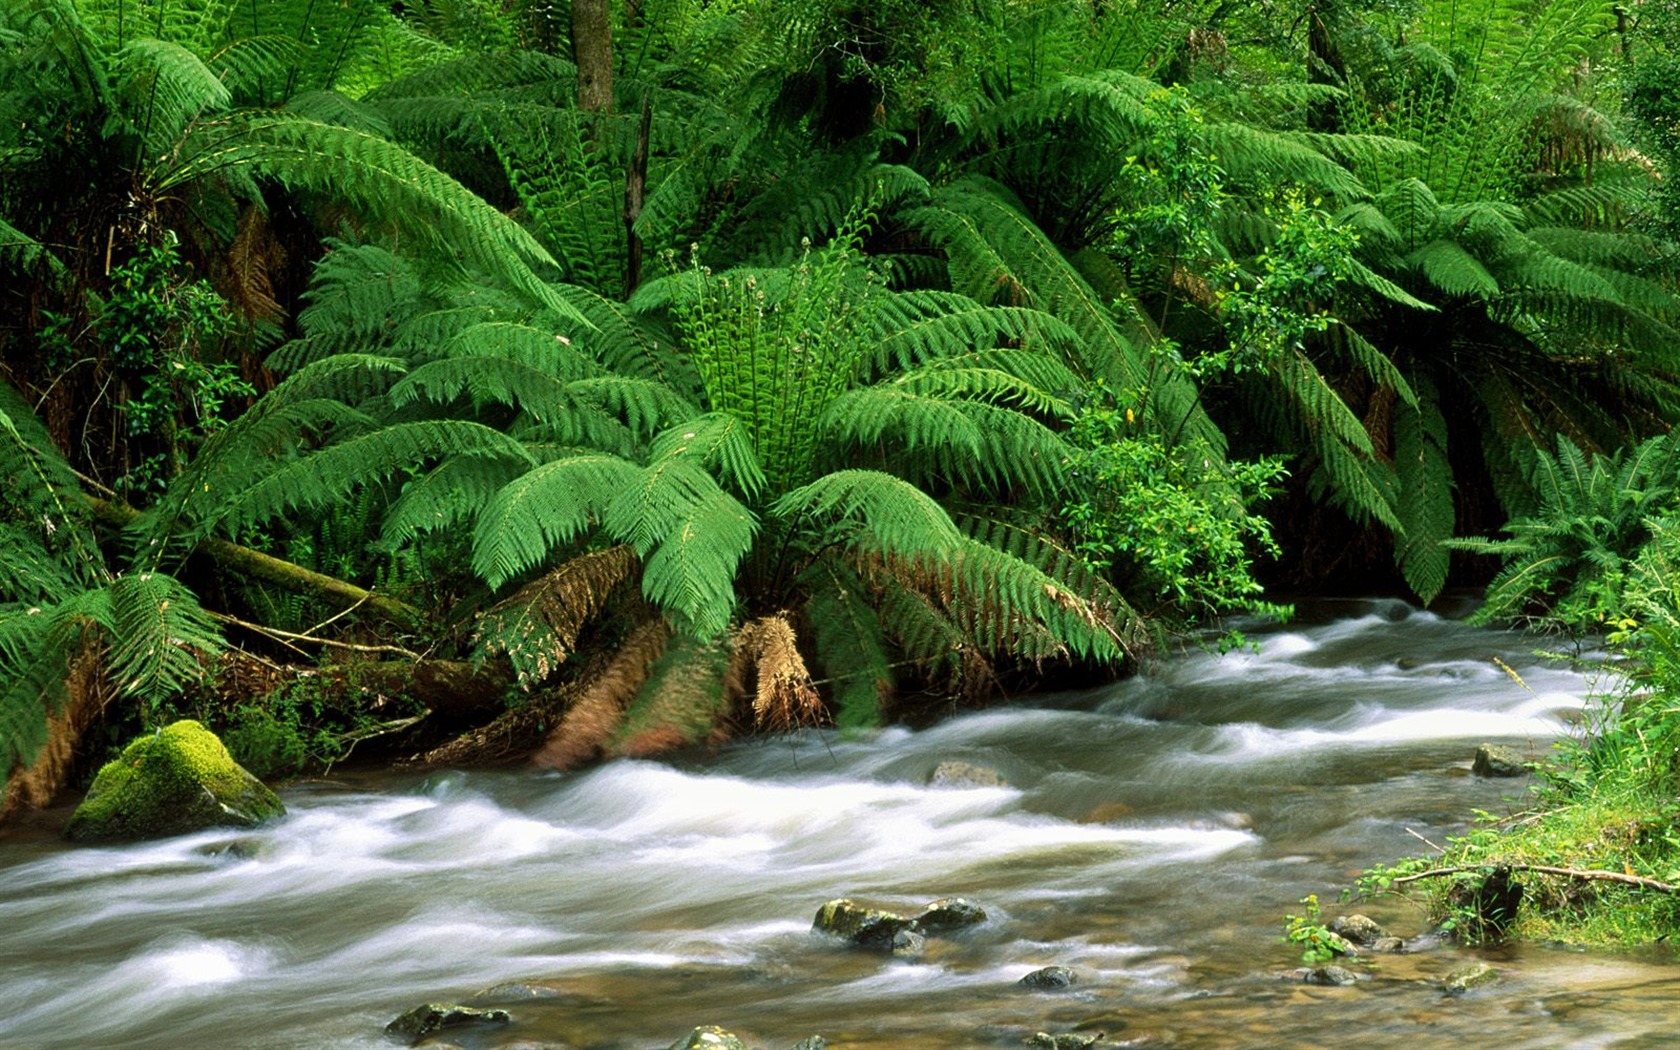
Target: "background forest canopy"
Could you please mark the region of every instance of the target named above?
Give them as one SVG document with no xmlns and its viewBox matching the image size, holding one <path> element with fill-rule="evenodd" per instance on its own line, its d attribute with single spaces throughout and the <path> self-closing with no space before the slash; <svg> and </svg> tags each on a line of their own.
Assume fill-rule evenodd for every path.
<svg viewBox="0 0 1680 1050">
<path fill-rule="evenodd" d="M 1504 556 L 1488 617 L 1623 615 L 1622 587 L 1674 504 L 1676 210 L 1667 173 L 1680 142 L 1675 6 L 1580 0 L 1251 3 L 1160 0 L 613 1 L 11 0 L 0 12 L 0 478 L 0 761 L 11 773 L 6 806 L 45 803 L 84 753 L 182 714 L 205 718 L 257 772 L 331 761 L 360 738 L 401 732 L 410 751 L 494 721 L 427 760 L 530 752 L 553 767 L 713 740 L 741 727 L 866 726 L 1090 667 L 1118 668 L 1171 632 L 1232 611 L 1269 615 L 1261 578 L 1301 590 L 1386 579 L 1428 604 L 1452 579 L 1486 579 L 1471 553 Z"/>
</svg>

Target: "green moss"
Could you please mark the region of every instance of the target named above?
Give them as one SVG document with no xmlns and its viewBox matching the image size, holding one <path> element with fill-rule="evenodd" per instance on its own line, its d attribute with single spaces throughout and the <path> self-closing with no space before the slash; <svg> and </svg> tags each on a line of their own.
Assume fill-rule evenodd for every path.
<svg viewBox="0 0 1680 1050">
<path fill-rule="evenodd" d="M 130 743 L 118 758 L 102 767 L 89 792 L 65 828 L 66 837 L 81 841 L 148 838 L 184 833 L 214 826 L 250 827 L 285 814 L 278 797 L 233 760 L 220 740 L 196 721 L 179 721 Z"/>
<path fill-rule="evenodd" d="M 1642 790 L 1594 794 L 1572 801 L 1553 799 L 1543 811 L 1497 820 L 1483 813 L 1481 822 L 1465 836 L 1449 840 L 1444 855 L 1409 860 L 1390 868 L 1373 869 L 1361 882 L 1366 889 L 1385 889 L 1397 877 L 1433 869 L 1469 869 L 1456 874 L 1424 880 L 1404 886 L 1422 901 L 1432 921 L 1445 923 L 1475 941 L 1475 918 L 1463 904 L 1480 880 L 1498 865 L 1512 866 L 1511 878 L 1524 886 L 1517 917 L 1506 933 L 1517 939 L 1601 948 L 1625 948 L 1673 941 L 1680 933 L 1680 896 L 1616 882 L 1547 874 L 1522 869 L 1527 865 L 1634 875 L 1669 883 L 1680 882 L 1680 802 Z"/>
</svg>

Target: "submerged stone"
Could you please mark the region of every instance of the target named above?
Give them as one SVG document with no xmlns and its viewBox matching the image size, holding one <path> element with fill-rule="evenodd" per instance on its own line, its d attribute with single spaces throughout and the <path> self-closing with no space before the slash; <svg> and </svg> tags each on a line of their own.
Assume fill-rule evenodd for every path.
<svg viewBox="0 0 1680 1050">
<path fill-rule="evenodd" d="M 802 1040 L 795 1044 L 792 1050 L 827 1050 L 828 1044 L 826 1039 L 820 1035 L 813 1035 Z"/>
<path fill-rule="evenodd" d="M 417 1007 L 386 1025 L 385 1030 L 390 1035 L 406 1039 L 413 1045 L 429 1035 L 445 1028 L 473 1024 L 506 1024 L 512 1020 L 507 1011 L 499 1009 L 482 1009 L 454 1004 L 428 1003 Z"/>
<path fill-rule="evenodd" d="M 1346 986 L 1355 984 L 1358 980 L 1357 975 L 1344 967 L 1333 965 L 1326 965 L 1313 968 L 1306 973 L 1304 980 L 1310 984 L 1332 986 Z"/>
<path fill-rule="evenodd" d="M 222 742 L 198 722 L 184 719 L 134 741 L 115 759 L 100 770 L 92 786 L 64 829 L 64 836 L 75 841 L 105 841 L 165 837 L 219 826 L 249 828 L 285 815 L 284 805 L 272 791 L 232 759 Z"/>
<path fill-rule="evenodd" d="M 1475 775 L 1492 778 L 1501 777 L 1516 777 L 1525 775 L 1528 771 L 1521 755 L 1513 748 L 1501 745 L 1483 744 L 1476 749 L 1472 770 Z"/>
<path fill-rule="evenodd" d="M 931 773 L 928 780 L 929 786 L 944 787 L 1008 787 L 1008 783 L 997 770 L 954 760 L 941 761 Z"/>
<path fill-rule="evenodd" d="M 668 1050 L 748 1050 L 741 1039 L 718 1026 L 701 1026 L 693 1029 L 689 1035 L 673 1044 Z"/>
<path fill-rule="evenodd" d="M 1026 975 L 1019 980 L 1018 985 L 1036 990 L 1054 991 L 1065 990 L 1072 987 L 1076 982 L 1075 973 L 1065 966 L 1047 966 Z"/>
<path fill-rule="evenodd" d="M 928 904 L 913 921 L 918 929 L 928 933 L 942 933 L 984 923 L 988 915 L 981 906 L 964 898 L 942 898 Z"/>
<path fill-rule="evenodd" d="M 914 921 L 908 917 L 879 909 L 868 908 L 844 897 L 827 902 L 821 906 L 813 923 L 813 930 L 841 938 L 858 946 L 881 951 L 912 950 L 910 940 L 914 939 L 917 950 L 922 939 L 913 931 Z M 913 935 L 901 939 L 900 934 Z"/>
<path fill-rule="evenodd" d="M 1068 1033 L 1052 1034 L 1038 1031 L 1026 1040 L 1027 1045 L 1044 1050 L 1090 1050 L 1105 1034 L 1101 1032 L 1091 1034 L 1077 1033 Z"/>
<path fill-rule="evenodd" d="M 1474 988 L 1492 984 L 1499 980 L 1499 972 L 1486 963 L 1476 962 L 1458 968 L 1452 971 L 1443 979 L 1442 988 L 1448 995 L 1460 995 Z"/>
</svg>

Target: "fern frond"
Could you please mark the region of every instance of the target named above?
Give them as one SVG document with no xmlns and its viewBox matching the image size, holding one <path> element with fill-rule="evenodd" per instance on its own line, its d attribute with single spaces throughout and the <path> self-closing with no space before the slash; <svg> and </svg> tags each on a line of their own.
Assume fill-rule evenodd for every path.
<svg viewBox="0 0 1680 1050">
<path fill-rule="evenodd" d="M 210 176 L 244 170 L 268 176 L 293 189 L 325 192 L 400 230 L 404 235 L 445 253 L 456 252 L 471 264 L 506 281 L 509 286 L 562 317 L 584 324 L 583 317 L 532 271 L 533 266 L 554 266 L 554 260 L 525 230 L 450 177 L 385 139 L 357 130 L 322 123 L 291 114 L 238 114 L 196 126 L 185 147 L 151 172 L 150 181 L 158 193 Z"/>
<path fill-rule="evenodd" d="M 746 653 L 754 681 L 752 707 L 755 723 L 761 729 L 785 731 L 821 723 L 825 711 L 799 649 L 797 636 L 784 613 L 757 618 L 744 625 L 734 638 L 735 651 Z"/>
<path fill-rule="evenodd" d="M 154 39 L 137 39 L 124 46 L 115 58 L 116 92 L 127 115 L 154 157 L 178 141 L 188 124 L 202 114 L 225 111 L 233 98 L 227 86 L 199 57 L 181 45 Z"/>
<path fill-rule="evenodd" d="M 630 632 L 608 665 L 584 687 L 532 760 L 539 767 L 567 771 L 595 757 L 608 742 L 623 721 L 625 709 L 646 681 L 652 667 L 664 651 L 673 634 L 664 621 L 656 617 L 640 625 Z"/>
<path fill-rule="evenodd" d="M 544 681 L 573 654 L 581 630 L 601 613 L 613 591 L 634 573 L 638 565 L 632 551 L 624 545 L 579 555 L 523 587 L 481 615 L 475 633 L 475 640 L 483 653 L 503 652 L 509 658 L 521 687 L 528 690 Z"/>
<path fill-rule="evenodd" d="M 343 499 L 358 487 L 384 481 L 402 471 L 430 461 L 470 453 L 494 455 L 534 462 L 521 444 L 495 430 L 469 421 L 425 421 L 394 424 L 348 439 L 282 465 L 234 497 L 219 515 L 220 526 L 231 529 L 252 525 L 297 510 L 317 509 Z"/>
<path fill-rule="evenodd" d="M 630 544 L 643 561 L 643 595 L 699 639 L 716 637 L 728 624 L 736 602 L 735 579 L 740 561 L 750 549 L 758 524 L 752 513 L 725 490 L 697 462 L 682 455 L 670 455 L 654 461 L 627 481 L 601 512 L 602 527 L 618 540 Z"/>
<path fill-rule="evenodd" d="M 1447 424 L 1440 408 L 1440 400 L 1428 379 L 1419 377 L 1420 397 L 1411 409 L 1401 409 L 1395 414 L 1395 466 L 1399 490 L 1396 510 L 1402 529 L 1396 543 L 1395 558 L 1409 586 L 1425 605 L 1431 603 L 1445 585 L 1451 555 L 1443 543 L 1451 538 L 1455 522 L 1452 473 L 1447 451 Z"/>
<path fill-rule="evenodd" d="M 488 505 L 498 492 L 528 468 L 528 461 L 494 454 L 467 453 L 448 459 L 421 477 L 406 484 L 384 517 L 380 543 L 385 549 L 396 550 L 422 534 L 448 529 L 459 522 L 474 520 Z"/>
<path fill-rule="evenodd" d="M 893 692 L 896 679 L 878 615 L 867 601 L 867 585 L 855 572 L 831 558 L 819 558 L 803 577 L 811 593 L 804 610 L 816 659 L 825 676 L 836 709 L 835 724 L 842 729 L 872 728 L 884 722 L 884 709 Z"/>
<path fill-rule="evenodd" d="M 718 640 L 702 641 L 680 635 L 671 641 L 649 672 L 647 679 L 627 708 L 622 722 L 606 745 L 607 754 L 617 757 L 643 757 L 714 739 L 732 704 L 721 683 L 729 656 Z"/>
<path fill-rule="evenodd" d="M 832 516 L 843 540 L 859 532 L 867 533 L 875 547 L 906 556 L 922 554 L 939 556 L 958 547 L 964 540 L 944 509 L 917 486 L 892 475 L 877 471 L 852 469 L 835 471 L 785 494 L 770 507 L 770 514 L 784 521 L 798 521 L 806 515 L 818 521 Z"/>
<path fill-rule="evenodd" d="M 162 573 L 148 572 L 121 575 L 109 585 L 110 629 L 114 640 L 109 655 L 110 673 L 122 692 L 152 706 L 170 699 L 188 684 L 200 680 L 206 673 L 206 661 L 226 647 L 218 624 L 201 608 L 194 593 L 172 577 Z"/>
<path fill-rule="evenodd" d="M 641 468 L 619 457 L 600 454 L 580 454 L 557 459 L 535 467 L 503 487 L 478 516 L 473 534 L 473 571 L 493 589 L 546 560 L 553 549 L 584 533 L 618 494 L 639 483 Z"/>
<path fill-rule="evenodd" d="M 697 417 L 665 431 L 656 438 L 650 448 L 650 458 L 655 461 L 676 456 L 689 457 L 730 485 L 748 500 L 755 499 L 764 488 L 767 480 L 752 448 L 751 437 L 742 421 L 730 414 L 713 412 Z"/>
</svg>

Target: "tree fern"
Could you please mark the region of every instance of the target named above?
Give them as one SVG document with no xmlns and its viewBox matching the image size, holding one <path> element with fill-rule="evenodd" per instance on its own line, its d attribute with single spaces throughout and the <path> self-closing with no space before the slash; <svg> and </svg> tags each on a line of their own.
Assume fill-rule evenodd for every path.
<svg viewBox="0 0 1680 1050">
<path fill-rule="evenodd" d="M 420 243 L 458 251 L 467 262 L 503 279 L 533 302 L 582 325 L 582 317 L 533 272 L 532 266 L 553 266 L 553 259 L 528 233 L 453 179 L 397 146 L 374 135 L 286 114 L 239 114 L 197 125 L 182 150 L 149 173 L 157 193 L 211 176 L 247 171 L 268 176 L 291 188 L 329 193 L 392 225 Z"/>
<path fill-rule="evenodd" d="M 822 558 L 805 574 L 811 597 L 804 608 L 813 650 L 834 701 L 836 725 L 842 729 L 871 728 L 884 722 L 886 703 L 893 693 L 896 678 L 878 613 L 868 600 L 867 584 L 849 568 L 833 558 Z"/>
<path fill-rule="evenodd" d="M 1401 529 L 1395 556 L 1407 583 L 1425 604 L 1434 600 L 1446 583 L 1451 553 L 1442 545 L 1452 537 L 1455 519 L 1451 469 L 1447 453 L 1448 429 L 1432 384 L 1420 382 L 1420 396 L 1414 406 L 1402 407 L 1396 413 L 1394 458 L 1398 485 L 1397 515 Z"/>
</svg>

